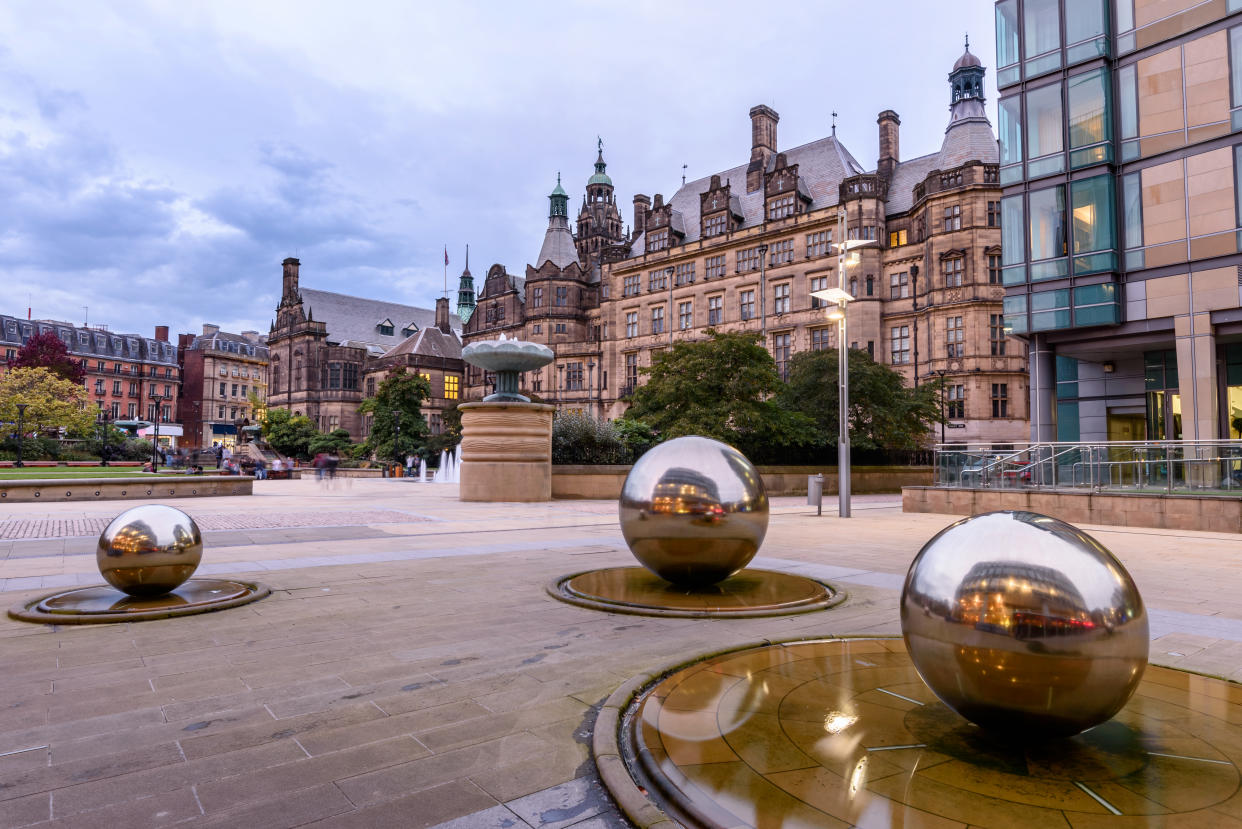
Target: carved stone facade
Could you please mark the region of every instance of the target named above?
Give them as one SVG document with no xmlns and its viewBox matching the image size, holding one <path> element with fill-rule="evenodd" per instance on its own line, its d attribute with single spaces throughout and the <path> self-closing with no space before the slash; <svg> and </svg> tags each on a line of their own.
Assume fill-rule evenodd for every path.
<svg viewBox="0 0 1242 829">
<path fill-rule="evenodd" d="M 520 279 L 493 265 L 479 300 L 479 310 L 464 331 L 465 341 L 504 334 L 547 344 L 557 355 L 552 365 L 523 377 L 525 391 L 560 407 L 617 417 L 654 354 L 680 340 L 705 338 L 707 329 L 758 332 L 783 373 L 796 352 L 836 347 L 836 328 L 811 292 L 839 285 L 835 244 L 844 237 L 873 243 L 859 249 L 842 282 L 855 300 L 848 309 L 849 342 L 902 373 L 910 384 L 945 379 L 946 440 L 1005 443 L 1024 439 L 1027 429 L 1026 355 L 1023 342 L 1005 335 L 1000 267 L 1000 194 L 995 137 L 982 109 L 982 67 L 971 57 L 953 68 L 950 123 L 939 151 L 906 161 L 899 159 L 899 116 L 888 109 L 878 115 L 878 164 L 867 172 L 832 135 L 782 152 L 777 141 L 778 114 L 766 105 L 751 109 L 751 157 L 740 166 L 683 185 L 672 197 L 635 195 L 632 234 L 613 242 L 615 201 L 611 179 L 601 186 L 601 154 L 578 223 L 578 263 L 544 261 Z M 542 253 L 561 250 L 564 190 L 557 183 Z M 477 398 L 489 390 L 482 371 L 467 375 L 468 397 Z"/>
<path fill-rule="evenodd" d="M 442 423 L 443 410 L 456 405 L 462 380 L 461 342 L 448 309 L 448 298 L 439 299 L 435 311 L 299 287 L 299 260 L 290 257 L 283 262 L 283 291 L 276 318 L 267 341 L 270 355 L 269 408 L 283 408 L 310 417 L 321 431 L 345 428 L 354 440 L 364 439 L 370 428 L 358 411 L 359 404 L 373 393 L 378 382 L 398 365 L 428 377 L 433 393 L 423 410 L 434 433 Z"/>
</svg>

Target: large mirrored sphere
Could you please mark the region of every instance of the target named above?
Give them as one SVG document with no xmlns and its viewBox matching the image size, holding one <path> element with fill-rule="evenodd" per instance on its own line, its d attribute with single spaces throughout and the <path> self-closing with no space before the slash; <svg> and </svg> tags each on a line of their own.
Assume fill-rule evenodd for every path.
<svg viewBox="0 0 1242 829">
<path fill-rule="evenodd" d="M 162 595 L 173 590 L 189 579 L 200 563 L 202 552 L 202 540 L 200 530 L 192 518 L 180 510 L 163 505 L 149 504 L 126 510 L 111 522 L 100 536 L 97 547 L 97 563 L 102 576 L 110 585 L 132 596 L 139 597 Z"/>
<path fill-rule="evenodd" d="M 1139 591 L 1121 563 L 1095 539 L 1066 522 L 1030 512 L 1003 511 L 983 514 L 957 522 L 933 537 L 916 556 L 906 578 L 901 600 L 901 627 L 911 657 L 922 678 L 942 701 L 966 718 L 988 729 L 1032 737 L 1072 735 L 1104 722 L 1122 708 L 1133 693 L 1146 667 L 1149 647 L 1149 623 Z"/>
<path fill-rule="evenodd" d="M 759 472 L 739 451 L 723 443 L 705 437 L 689 436 L 672 439 L 649 450 L 635 463 L 623 486 L 619 507 L 621 530 L 632 553 L 644 567 L 667 581 L 686 586 L 713 585 L 745 567 L 758 551 L 768 527 L 769 504 Z"/>
</svg>

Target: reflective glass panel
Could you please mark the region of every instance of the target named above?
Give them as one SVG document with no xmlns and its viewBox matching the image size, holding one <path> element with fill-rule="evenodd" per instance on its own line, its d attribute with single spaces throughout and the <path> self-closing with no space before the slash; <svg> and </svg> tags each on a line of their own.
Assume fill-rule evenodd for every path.
<svg viewBox="0 0 1242 829">
<path fill-rule="evenodd" d="M 1073 229 L 1073 252 L 1077 254 L 1112 249 L 1115 245 L 1112 211 L 1112 176 L 1107 174 L 1071 183 L 1071 210 Z"/>
<path fill-rule="evenodd" d="M 1028 58 L 1060 48 L 1059 0 L 1026 0 L 1024 8 L 1025 51 Z"/>
<path fill-rule="evenodd" d="M 1018 48 L 1018 33 L 1017 4 L 1016 0 L 1004 0 L 996 4 L 996 25 L 997 63 L 998 67 L 1005 67 L 1017 63 L 1019 59 Z"/>
<path fill-rule="evenodd" d="M 1229 44 L 1231 84 L 1231 105 L 1235 107 L 1242 106 L 1242 26 L 1229 29 Z"/>
<path fill-rule="evenodd" d="M 1139 173 L 1131 173 L 1123 177 L 1124 240 L 1125 248 L 1134 248 L 1141 247 L 1143 243 L 1142 222 L 1141 184 Z"/>
<path fill-rule="evenodd" d="M 1030 221 L 1029 225 L 1030 257 L 1032 261 L 1064 256 L 1066 252 L 1064 185 L 1059 185 L 1048 189 L 1029 193 Z"/>
<path fill-rule="evenodd" d="M 1026 225 L 1023 208 L 1023 199 L 1021 195 L 1002 198 L 1002 265 L 1015 265 L 1025 262 L 1024 229 Z"/>
<path fill-rule="evenodd" d="M 998 118 L 999 132 L 999 162 L 1003 165 L 1022 161 L 1020 106 L 1022 97 L 1016 95 L 1011 97 L 1002 99 L 999 103 L 999 114 Z"/>
<path fill-rule="evenodd" d="M 1067 43 L 1072 44 L 1095 37 L 1105 34 L 1105 17 L 1103 0 L 1072 0 L 1066 3 L 1066 33 Z"/>
<path fill-rule="evenodd" d="M 1135 65 L 1131 64 L 1120 68 L 1118 72 L 1119 105 L 1121 135 L 1123 139 L 1138 137 L 1138 116 L 1136 70 Z"/>
<path fill-rule="evenodd" d="M 1109 140 L 1111 117 L 1108 105 L 1107 70 L 1100 69 L 1068 78 L 1069 140 L 1071 149 L 1088 146 Z"/>
<path fill-rule="evenodd" d="M 1026 126 L 1028 145 L 1028 157 L 1033 159 L 1063 151 L 1062 123 L 1061 87 L 1059 83 L 1031 91 L 1026 96 Z"/>
</svg>

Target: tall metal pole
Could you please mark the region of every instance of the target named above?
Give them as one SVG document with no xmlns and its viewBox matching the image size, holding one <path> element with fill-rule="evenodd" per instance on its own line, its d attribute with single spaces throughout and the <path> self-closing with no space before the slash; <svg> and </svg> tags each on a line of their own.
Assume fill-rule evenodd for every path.
<svg viewBox="0 0 1242 829">
<path fill-rule="evenodd" d="M 400 410 L 394 409 L 392 412 L 394 424 L 394 456 L 398 467 L 402 467 L 399 445 L 400 419 Z"/>
<path fill-rule="evenodd" d="M 153 419 L 154 433 L 152 448 L 152 473 L 156 472 L 158 468 L 159 425 L 160 411 L 159 402 L 160 398 L 152 394 L 150 398 L 154 407 L 154 415 Z"/>
<path fill-rule="evenodd" d="M 840 303 L 842 315 L 838 329 L 839 407 L 838 469 L 839 517 L 851 517 L 850 498 L 850 448 L 848 414 L 849 404 L 847 326 L 846 315 L 848 303 L 844 300 Z M 846 292 L 845 260 L 846 246 L 846 213 L 843 205 L 838 214 L 838 232 L 837 257 L 839 289 Z"/>
<path fill-rule="evenodd" d="M 23 456 L 24 430 L 23 426 L 24 416 L 24 412 L 29 404 L 19 403 L 17 405 L 18 412 L 17 427 L 17 458 L 15 462 L 15 467 L 20 468 L 24 467 Z"/>
<path fill-rule="evenodd" d="M 767 244 L 762 244 L 757 247 L 760 255 L 761 272 L 760 295 L 761 333 L 764 340 L 764 346 L 767 347 L 766 336 L 766 255 L 769 248 Z"/>
</svg>

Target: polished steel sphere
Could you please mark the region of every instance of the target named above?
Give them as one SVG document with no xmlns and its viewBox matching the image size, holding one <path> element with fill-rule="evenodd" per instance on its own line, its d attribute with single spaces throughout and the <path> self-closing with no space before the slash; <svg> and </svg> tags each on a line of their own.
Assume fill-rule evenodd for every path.
<svg viewBox="0 0 1242 829">
<path fill-rule="evenodd" d="M 190 578 L 201 561 L 202 541 L 200 530 L 192 518 L 180 510 L 163 505 L 148 504 L 126 510 L 111 522 L 100 536 L 97 547 L 97 562 L 102 576 L 110 585 L 132 596 L 139 597 L 162 595 L 175 589 Z"/>
<path fill-rule="evenodd" d="M 746 566 L 758 551 L 766 532 L 769 516 L 768 500 L 758 471 L 738 450 L 715 440 L 694 435 L 670 440 L 649 450 L 634 464 L 624 484 L 619 506 L 621 530 L 632 553 L 644 567 L 667 581 L 686 586 L 708 585 L 721 581 Z"/>
<path fill-rule="evenodd" d="M 1002 511 L 979 515 L 954 523 L 931 539 L 916 556 L 906 577 L 901 600 L 901 625 L 908 651 L 920 675 L 937 696 L 959 714 L 985 728 L 1030 737 L 1072 735 L 1106 721 L 1124 706 L 1139 683 L 1148 661 L 1149 623 L 1139 591 L 1121 563 L 1095 539 L 1066 522 L 1030 512 Z"/>
</svg>

